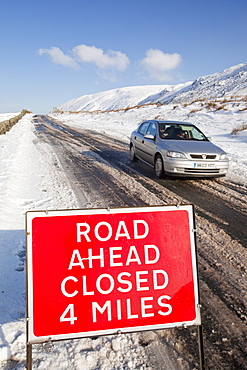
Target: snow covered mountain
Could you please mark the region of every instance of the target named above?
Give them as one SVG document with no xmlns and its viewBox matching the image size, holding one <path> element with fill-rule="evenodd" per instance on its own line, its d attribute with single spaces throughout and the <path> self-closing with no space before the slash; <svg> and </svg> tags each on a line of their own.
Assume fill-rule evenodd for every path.
<svg viewBox="0 0 247 370">
<path fill-rule="evenodd" d="M 152 101 L 157 102 L 158 100 L 162 103 L 179 102 L 204 99 L 220 98 L 224 97 L 228 97 L 234 95 L 247 95 L 247 62 L 227 69 L 221 72 L 212 74 L 197 78 L 196 80 L 189 85 L 172 94 L 165 91 L 161 92 L 160 96 L 150 96 L 145 100 L 140 103 L 144 103 L 148 101 Z"/>
<path fill-rule="evenodd" d="M 185 101 L 189 102 L 202 99 L 210 99 L 224 97 L 229 97 L 233 95 L 247 95 L 247 63 L 243 63 L 224 70 L 220 72 L 198 78 L 192 82 L 190 81 L 183 84 L 171 85 L 159 85 L 126 87 L 107 91 L 89 95 L 85 95 L 61 105 L 58 109 L 64 111 L 92 111 L 99 110 L 104 111 L 121 109 L 149 103 L 156 103 L 158 102 L 166 104 L 172 102 L 176 103 Z"/>
<path fill-rule="evenodd" d="M 189 83 L 181 85 L 165 85 L 143 86 L 137 86 L 120 88 L 97 93 L 96 94 L 86 95 L 80 97 L 72 100 L 58 107 L 59 110 L 66 111 L 86 111 L 103 110 L 101 111 L 114 110 L 130 107 L 137 105 L 139 105 L 141 101 L 145 99 L 150 95 L 155 95 L 161 92 L 166 90 L 172 92 L 179 90 L 184 87 Z"/>
</svg>

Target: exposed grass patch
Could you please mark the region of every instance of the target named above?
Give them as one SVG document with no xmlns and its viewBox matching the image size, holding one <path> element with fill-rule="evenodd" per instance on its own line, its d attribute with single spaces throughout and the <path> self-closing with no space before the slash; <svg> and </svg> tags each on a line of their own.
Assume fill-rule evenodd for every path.
<svg viewBox="0 0 247 370">
<path fill-rule="evenodd" d="M 211 110 L 213 109 L 214 110 L 218 109 L 217 108 L 217 103 L 212 101 L 211 101 L 207 103 L 206 108 L 206 109 Z"/>
<path fill-rule="evenodd" d="M 236 135 L 240 132 L 245 131 L 243 130 L 247 130 L 247 123 L 243 123 L 245 124 L 242 124 L 233 129 L 231 133 L 232 135 Z"/>
<path fill-rule="evenodd" d="M 192 109 L 189 114 L 193 114 L 197 113 L 202 110 L 202 108 L 200 109 Z"/>
<path fill-rule="evenodd" d="M 224 104 L 217 106 L 216 110 L 218 111 L 219 110 L 227 110 L 227 109 Z"/>
</svg>

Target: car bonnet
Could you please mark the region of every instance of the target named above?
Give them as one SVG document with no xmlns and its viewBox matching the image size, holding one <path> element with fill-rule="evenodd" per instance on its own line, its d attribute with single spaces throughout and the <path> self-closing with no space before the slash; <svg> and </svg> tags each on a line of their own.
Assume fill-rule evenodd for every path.
<svg viewBox="0 0 247 370">
<path fill-rule="evenodd" d="M 183 153 L 210 154 L 214 153 L 215 154 L 219 154 L 223 152 L 223 150 L 209 141 L 204 141 L 184 140 L 162 140 L 162 146 L 165 150 L 169 150 L 181 152 Z"/>
</svg>

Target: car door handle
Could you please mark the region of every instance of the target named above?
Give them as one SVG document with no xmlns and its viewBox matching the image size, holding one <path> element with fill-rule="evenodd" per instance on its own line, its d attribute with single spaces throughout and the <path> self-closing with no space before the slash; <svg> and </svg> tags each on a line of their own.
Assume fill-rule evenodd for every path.
<svg viewBox="0 0 247 370">
<path fill-rule="evenodd" d="M 144 140 L 142 140 L 143 145 L 144 144 Z"/>
</svg>

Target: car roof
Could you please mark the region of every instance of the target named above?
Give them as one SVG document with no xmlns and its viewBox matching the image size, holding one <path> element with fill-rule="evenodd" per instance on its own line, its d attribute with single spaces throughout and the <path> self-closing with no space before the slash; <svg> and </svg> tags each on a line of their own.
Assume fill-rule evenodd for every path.
<svg viewBox="0 0 247 370">
<path fill-rule="evenodd" d="M 155 123 L 155 121 L 159 123 L 170 124 L 181 124 L 192 125 L 193 127 L 193 124 L 188 122 L 180 121 L 176 121 L 168 120 L 170 121 L 166 120 L 153 120 Z"/>
<path fill-rule="evenodd" d="M 140 122 L 138 126 L 139 127 L 142 123 L 146 122 L 153 123 L 151 122 L 155 123 L 159 123 L 157 124 L 161 123 L 165 124 L 176 125 L 180 124 L 181 125 L 185 125 L 194 126 L 193 124 L 189 122 L 181 121 L 165 120 L 147 120 Z"/>
</svg>

